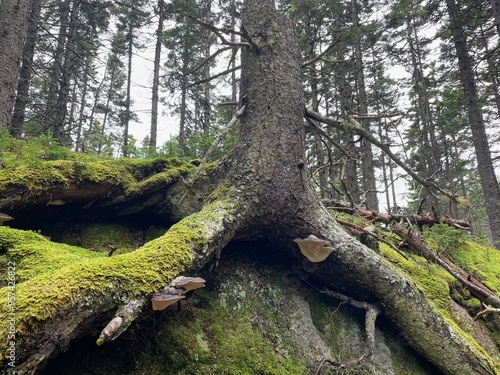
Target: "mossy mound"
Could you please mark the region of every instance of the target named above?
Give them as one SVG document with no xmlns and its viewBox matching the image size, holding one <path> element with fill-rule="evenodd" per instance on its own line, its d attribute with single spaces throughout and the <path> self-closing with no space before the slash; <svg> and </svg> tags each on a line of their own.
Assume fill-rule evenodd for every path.
<svg viewBox="0 0 500 375">
<path fill-rule="evenodd" d="M 263 243 L 233 244 L 223 251 L 220 265 L 216 272 L 206 269 L 199 274 L 207 280 L 207 287 L 197 291 L 182 303 L 180 311 L 174 306 L 163 312 L 152 313 L 152 318 L 133 325 L 124 335 L 113 342 L 100 347 L 95 347 L 95 339 L 82 340 L 50 364 L 47 373 L 68 374 L 118 375 L 139 374 L 186 375 L 191 374 L 216 375 L 293 374 L 302 375 L 314 372 L 318 362 L 327 357 L 340 360 L 356 358 L 364 349 L 364 313 L 339 304 L 301 284 L 293 275 L 293 265 L 287 266 L 279 252 Z M 414 375 L 435 374 L 439 372 L 415 354 L 387 323 L 382 322 L 383 331 L 377 330 L 377 345 L 375 355 L 359 368 L 349 370 L 349 374 L 410 374 Z M 336 374 L 339 370 L 325 367 L 321 374 Z"/>
</svg>

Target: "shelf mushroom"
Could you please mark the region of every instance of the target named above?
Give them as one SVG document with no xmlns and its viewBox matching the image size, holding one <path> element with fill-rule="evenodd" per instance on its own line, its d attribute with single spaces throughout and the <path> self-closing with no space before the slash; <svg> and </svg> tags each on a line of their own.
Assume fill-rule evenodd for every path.
<svg viewBox="0 0 500 375">
<path fill-rule="evenodd" d="M 203 278 L 199 277 L 191 277 L 179 276 L 178 278 L 174 279 L 173 283 L 175 288 L 181 288 L 185 291 L 181 294 L 184 294 L 192 290 L 198 289 L 204 287 L 205 285 L 205 281 Z"/>
<path fill-rule="evenodd" d="M 165 309 L 169 306 L 175 303 L 180 300 L 185 298 L 185 296 L 184 295 L 168 294 L 158 293 L 152 297 L 152 307 L 154 311 L 160 311 Z"/>
<path fill-rule="evenodd" d="M 315 236 L 311 234 L 307 238 L 303 239 L 297 238 L 293 240 L 298 244 L 298 245 L 302 254 L 307 257 L 309 261 L 314 262 L 320 262 L 326 259 L 330 253 L 335 249 L 329 246 L 331 245 L 329 241 L 320 239 Z"/>
<path fill-rule="evenodd" d="M 14 218 L 9 215 L 1 212 L 0 213 L 0 225 L 3 225 L 4 222 L 9 221 L 13 219 Z"/>
<path fill-rule="evenodd" d="M 155 294 L 151 299 L 152 303 L 152 307 L 154 311 L 160 311 L 165 309 L 169 306 L 185 298 L 185 294 L 190 291 L 201 288 L 205 286 L 205 279 L 198 277 L 190 277 L 180 276 L 169 282 L 171 283 L 160 292 Z"/>
</svg>

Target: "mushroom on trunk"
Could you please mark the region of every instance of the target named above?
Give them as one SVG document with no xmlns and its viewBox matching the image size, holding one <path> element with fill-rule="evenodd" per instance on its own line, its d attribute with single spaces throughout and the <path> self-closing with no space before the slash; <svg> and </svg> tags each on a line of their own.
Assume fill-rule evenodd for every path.
<svg viewBox="0 0 500 375">
<path fill-rule="evenodd" d="M 302 254 L 307 257 L 309 261 L 314 262 L 320 262 L 326 259 L 330 253 L 335 250 L 329 245 L 331 245 L 329 241 L 320 239 L 315 236 L 311 234 L 307 238 L 303 239 L 297 238 L 293 240 L 298 244 L 298 245 Z"/>
</svg>

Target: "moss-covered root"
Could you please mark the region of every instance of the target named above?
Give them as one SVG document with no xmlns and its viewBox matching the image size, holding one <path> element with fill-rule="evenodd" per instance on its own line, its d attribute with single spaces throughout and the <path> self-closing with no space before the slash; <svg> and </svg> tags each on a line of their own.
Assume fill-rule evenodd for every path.
<svg viewBox="0 0 500 375">
<path fill-rule="evenodd" d="M 77 257 L 78 261 L 68 264 L 61 261 L 61 266 L 58 270 L 51 269 L 17 284 L 14 290 L 15 304 L 9 304 L 9 286 L 3 288 L 0 297 L 0 353 L 4 368 L 19 374 L 31 373 L 33 369 L 42 366 L 49 357 L 68 347 L 71 340 L 83 336 L 96 321 L 111 317 L 118 307 L 137 296 L 148 296 L 162 287 L 180 273 L 188 275 L 195 272 L 231 240 L 241 221 L 237 211 L 237 199 L 218 200 L 206 206 L 199 212 L 187 217 L 169 229 L 165 235 L 147 243 L 134 252 L 112 257 Z M 10 350 L 14 350 L 14 361 L 9 358 Z M 32 250 L 26 249 L 28 256 Z M 55 248 L 60 245 L 53 243 Z"/>
<path fill-rule="evenodd" d="M 441 369 L 445 374 L 496 374 L 498 370 L 498 364 L 478 345 L 474 339 L 463 332 L 446 317 L 427 297 L 414 281 L 378 254 L 365 247 L 341 230 L 337 224 L 326 211 L 321 210 L 318 214 L 320 225 L 323 228 L 318 235 L 332 242 L 335 249 L 316 271 L 324 280 L 335 279 L 335 273 L 339 270 L 350 270 L 348 277 L 353 288 L 359 287 L 365 290 L 371 290 L 380 301 L 384 308 L 384 312 L 398 327 L 411 346 Z"/>
</svg>

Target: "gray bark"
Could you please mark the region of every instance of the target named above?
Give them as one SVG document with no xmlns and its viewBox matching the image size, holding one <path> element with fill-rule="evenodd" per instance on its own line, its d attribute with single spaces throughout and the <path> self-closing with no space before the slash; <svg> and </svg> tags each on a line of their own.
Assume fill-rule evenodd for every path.
<svg viewBox="0 0 500 375">
<path fill-rule="evenodd" d="M 32 72 L 32 66 L 38 27 L 38 21 L 40 16 L 42 1 L 40 0 L 33 0 L 30 15 L 29 17 L 26 41 L 23 50 L 23 58 L 17 90 L 16 102 L 15 102 L 12 120 L 12 126 L 10 130 L 11 135 L 18 138 L 22 135 L 24 120 L 25 122 L 25 113 Z"/>
<path fill-rule="evenodd" d="M 481 107 L 478 96 L 478 90 L 476 84 L 474 71 L 470 57 L 467 48 L 466 36 L 461 25 L 460 14 L 455 0 L 447 0 L 446 2 L 451 24 L 453 39 L 458 60 L 461 80 L 463 86 L 469 124 L 472 134 L 472 139 L 475 151 L 484 199 L 494 246 L 500 250 L 500 217 L 498 214 L 500 211 L 500 189 L 493 165 Z"/>
<path fill-rule="evenodd" d="M 28 26 L 28 18 L 31 7 L 32 0 L 2 0 L 0 3 L 0 129 L 10 129 L 18 79 L 24 44 Z"/>
</svg>

